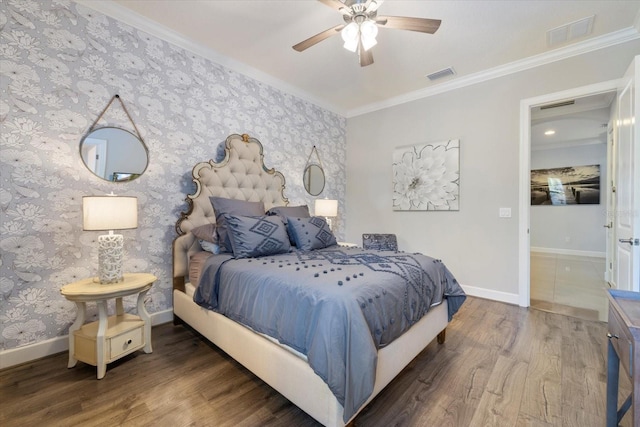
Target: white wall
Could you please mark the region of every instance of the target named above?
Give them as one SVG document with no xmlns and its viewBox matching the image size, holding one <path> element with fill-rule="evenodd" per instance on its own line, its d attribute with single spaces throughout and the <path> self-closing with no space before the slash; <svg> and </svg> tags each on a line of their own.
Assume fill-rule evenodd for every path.
<svg viewBox="0 0 640 427">
<path fill-rule="evenodd" d="M 520 100 L 621 77 L 634 56 L 640 49 L 640 39 L 456 90 L 347 119 L 347 241 L 360 241 L 362 232 L 391 232 L 397 234 L 400 248 L 407 251 L 420 251 L 443 260 L 462 284 L 475 294 L 517 303 L 518 290 L 518 212 L 519 146 L 519 108 Z M 391 210 L 392 190 L 391 158 L 394 148 L 405 145 L 460 138 L 460 212 L 395 212 Z M 499 207 L 511 207 L 513 218 L 498 218 Z"/>
<path fill-rule="evenodd" d="M 606 156 L 607 148 L 605 143 L 601 144 L 532 151 L 531 156 L 531 169 L 543 169 L 567 166 L 600 165 L 600 180 L 601 196 L 599 205 L 573 205 L 559 206 L 541 205 L 531 206 L 530 215 L 530 243 L 532 248 L 540 249 L 563 250 L 585 252 L 594 252 L 604 256 L 606 252 L 606 235 L 604 225 L 606 221 L 606 199 L 604 190 L 606 186 L 607 167 Z"/>
</svg>

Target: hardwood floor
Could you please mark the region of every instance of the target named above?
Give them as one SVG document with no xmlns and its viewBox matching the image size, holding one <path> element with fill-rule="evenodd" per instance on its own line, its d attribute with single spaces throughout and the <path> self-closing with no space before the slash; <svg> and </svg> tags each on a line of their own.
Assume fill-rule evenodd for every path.
<svg viewBox="0 0 640 427">
<path fill-rule="evenodd" d="M 375 399 L 355 418 L 354 426 L 540 426 L 604 426 L 606 375 L 606 324 L 470 297 L 448 327 L 446 344 L 432 343 Z M 153 354 L 136 353 L 109 365 L 105 379 L 96 380 L 94 367 L 79 362 L 75 368 L 66 369 L 67 354 L 63 353 L 0 371 L 0 426 L 118 426 L 319 426 L 315 421 L 218 349 L 185 327 L 166 324 L 153 328 Z M 626 378 L 621 378 L 621 402 L 629 392 L 631 386 Z M 628 414 L 620 425 L 631 426 Z"/>
</svg>

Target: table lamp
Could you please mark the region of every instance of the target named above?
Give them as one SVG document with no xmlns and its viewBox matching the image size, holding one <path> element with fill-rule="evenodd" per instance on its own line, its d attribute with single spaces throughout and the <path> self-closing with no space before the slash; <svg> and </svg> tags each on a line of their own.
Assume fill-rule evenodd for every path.
<svg viewBox="0 0 640 427">
<path fill-rule="evenodd" d="M 117 196 L 112 194 L 101 196 L 83 196 L 83 231 L 109 231 L 109 234 L 98 236 L 99 283 L 104 284 L 116 283 L 123 280 L 123 260 L 124 256 L 123 243 L 123 234 L 114 234 L 114 230 L 132 229 L 137 228 L 137 197 Z"/>
<path fill-rule="evenodd" d="M 331 218 L 336 217 L 338 209 L 338 200 L 320 199 L 315 199 L 315 207 L 314 211 L 316 216 L 321 216 L 325 218 L 329 226 L 330 230 L 332 230 L 332 222 Z"/>
</svg>

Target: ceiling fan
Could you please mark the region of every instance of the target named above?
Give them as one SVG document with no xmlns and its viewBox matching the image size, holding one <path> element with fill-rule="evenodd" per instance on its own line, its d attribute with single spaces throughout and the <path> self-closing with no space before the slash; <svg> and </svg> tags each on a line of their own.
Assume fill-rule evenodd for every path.
<svg viewBox="0 0 640 427">
<path fill-rule="evenodd" d="M 408 30 L 432 34 L 436 32 L 441 24 L 441 20 L 410 17 L 377 16 L 377 10 L 384 0 L 324 0 L 317 0 L 342 14 L 345 22 L 315 35 L 293 46 L 296 51 L 301 52 L 314 45 L 334 35 L 341 33 L 345 48 L 353 52 L 357 51 L 361 67 L 370 65 L 374 62 L 372 54 L 370 49 L 377 43 L 376 38 L 378 31 L 378 26 L 384 28 Z"/>
</svg>

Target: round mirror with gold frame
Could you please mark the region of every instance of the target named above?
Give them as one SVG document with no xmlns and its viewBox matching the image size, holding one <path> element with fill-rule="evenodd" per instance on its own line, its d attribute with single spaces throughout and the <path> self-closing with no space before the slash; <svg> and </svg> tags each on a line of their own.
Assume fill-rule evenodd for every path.
<svg viewBox="0 0 640 427">
<path fill-rule="evenodd" d="M 310 195 L 315 196 L 319 195 L 323 191 L 325 184 L 325 176 L 323 168 L 317 164 L 310 164 L 304 169 L 303 180 L 305 189 Z"/>
<path fill-rule="evenodd" d="M 303 182 L 305 190 L 312 196 L 317 196 L 324 190 L 325 184 L 325 173 L 316 146 L 314 145 L 307 160 L 303 173 Z M 312 156 L 315 154 L 317 161 L 312 161 Z"/>
<path fill-rule="evenodd" d="M 105 180 L 115 182 L 124 182 L 133 180 L 143 174 L 147 168 L 149 159 L 147 147 L 141 139 L 128 130 L 116 127 L 102 127 L 93 130 L 83 137 L 79 147 L 81 157 L 86 167 L 97 176 Z"/>
</svg>

